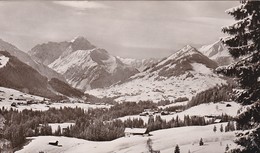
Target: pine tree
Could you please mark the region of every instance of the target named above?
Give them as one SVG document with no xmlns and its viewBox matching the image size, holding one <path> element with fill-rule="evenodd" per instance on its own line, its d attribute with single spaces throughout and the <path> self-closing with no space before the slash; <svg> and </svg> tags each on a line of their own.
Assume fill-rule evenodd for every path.
<svg viewBox="0 0 260 153">
<path fill-rule="evenodd" d="M 199 142 L 200 147 L 201 146 L 204 145 L 203 139 L 201 138 Z"/>
<path fill-rule="evenodd" d="M 178 145 L 176 145 L 174 152 L 175 153 L 180 153 L 180 149 Z"/>
<path fill-rule="evenodd" d="M 213 131 L 216 132 L 217 130 L 217 129 L 215 125 L 214 124 Z"/>
<path fill-rule="evenodd" d="M 220 128 L 220 132 L 223 132 L 223 125 L 221 123 Z"/>
<path fill-rule="evenodd" d="M 234 58 L 238 59 L 238 61 L 226 67 L 222 67 L 217 69 L 217 71 L 224 74 L 228 76 L 234 76 L 237 78 L 239 85 L 243 91 L 237 95 L 236 101 L 244 105 L 249 105 L 248 109 L 240 114 L 237 118 L 237 128 L 244 130 L 250 130 L 243 133 L 237 134 L 237 138 L 235 141 L 239 146 L 238 148 L 230 150 L 234 153 L 253 153 L 260 152 L 260 1 L 242 0 L 240 6 L 227 10 L 227 13 L 233 16 L 236 21 L 236 23 L 230 26 L 225 27 L 221 30 L 229 35 L 231 35 L 221 40 L 228 48 L 229 52 Z"/>
<path fill-rule="evenodd" d="M 227 152 L 229 150 L 229 146 L 228 143 L 225 149 Z"/>
</svg>

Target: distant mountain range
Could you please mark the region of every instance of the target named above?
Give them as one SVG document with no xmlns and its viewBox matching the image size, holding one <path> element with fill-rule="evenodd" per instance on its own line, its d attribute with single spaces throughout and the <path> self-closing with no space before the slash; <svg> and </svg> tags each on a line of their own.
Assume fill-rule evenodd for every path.
<svg viewBox="0 0 260 153">
<path fill-rule="evenodd" d="M 221 41 L 217 41 L 215 42 L 214 43 L 209 45 L 205 45 L 198 49 L 198 50 L 211 59 L 217 62 L 219 66 L 227 65 L 235 61 L 233 59 L 231 56 L 228 51 L 228 50 L 223 44 Z"/>
<path fill-rule="evenodd" d="M 29 55 L 11 44 L 0 39 L 0 66 L 0 71 L 1 77 L 0 82 L 0 86 L 12 88 L 20 90 L 24 90 L 33 94 L 49 97 L 57 97 L 57 95 L 72 97 L 82 97 L 86 96 L 83 92 L 87 91 L 87 93 L 100 97 L 114 97 L 118 101 L 128 101 L 151 100 L 155 101 L 166 100 L 173 100 L 180 97 L 185 97 L 190 98 L 199 92 L 218 85 L 225 84 L 225 80 L 213 72 L 215 68 L 221 65 L 226 65 L 234 61 L 229 54 L 227 48 L 219 41 L 212 44 L 203 46 L 198 49 L 188 45 L 169 56 L 163 59 L 138 59 L 124 58 L 111 55 L 104 49 L 99 48 L 92 44 L 85 37 L 77 37 L 71 41 L 55 42 L 50 42 L 37 45 L 29 51 Z"/>
<path fill-rule="evenodd" d="M 125 64 L 129 66 L 131 66 L 137 69 L 141 72 L 147 68 L 153 65 L 161 60 L 162 59 L 157 58 L 141 59 L 125 58 L 124 58 L 117 56 L 118 60 L 119 59 Z"/>
<path fill-rule="evenodd" d="M 188 45 L 183 48 L 145 70 L 144 71 L 133 76 L 123 83 L 119 83 L 112 86 L 108 88 L 91 90 L 87 92 L 99 97 L 115 97 L 117 101 L 129 101 L 150 100 L 154 101 L 167 100 L 173 100 L 177 98 L 183 97 L 190 98 L 196 94 L 202 91 L 217 85 L 225 84 L 227 82 L 217 75 L 212 72 L 218 66 L 216 62 L 213 61 L 191 46 Z"/>
</svg>

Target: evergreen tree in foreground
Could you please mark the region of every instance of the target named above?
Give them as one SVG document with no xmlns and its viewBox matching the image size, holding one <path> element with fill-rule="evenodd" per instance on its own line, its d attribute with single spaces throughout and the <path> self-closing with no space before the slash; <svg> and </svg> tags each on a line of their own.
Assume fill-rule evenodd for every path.
<svg viewBox="0 0 260 153">
<path fill-rule="evenodd" d="M 239 146 L 235 149 L 230 150 L 233 153 L 260 153 L 260 1 L 248 1 L 242 0 L 240 6 L 227 10 L 227 13 L 233 16 L 236 21 L 236 23 L 230 26 L 225 27 L 221 30 L 225 33 L 229 34 L 229 36 L 221 40 L 228 48 L 230 53 L 234 58 L 238 59 L 238 61 L 226 67 L 221 67 L 216 70 L 228 76 L 235 76 L 242 90 L 237 96 L 236 101 L 244 105 L 248 105 L 247 109 L 241 112 L 237 118 L 237 128 L 242 130 L 246 130 L 245 132 L 237 134 L 237 138 L 235 141 Z"/>
<path fill-rule="evenodd" d="M 180 149 L 178 145 L 176 145 L 174 152 L 175 153 L 180 153 Z"/>
</svg>

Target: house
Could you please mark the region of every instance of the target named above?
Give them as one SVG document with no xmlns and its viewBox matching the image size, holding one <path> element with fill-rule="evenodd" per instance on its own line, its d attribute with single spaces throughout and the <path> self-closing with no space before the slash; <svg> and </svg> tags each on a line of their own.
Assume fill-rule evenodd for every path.
<svg viewBox="0 0 260 153">
<path fill-rule="evenodd" d="M 148 136 L 149 134 L 149 132 L 147 132 L 147 128 L 125 128 L 125 131 L 124 132 L 126 137 L 130 137 L 132 135 L 137 135 Z"/>
<path fill-rule="evenodd" d="M 16 107 L 17 105 L 14 101 L 11 105 L 12 107 Z"/>
<path fill-rule="evenodd" d="M 220 119 L 217 119 L 213 122 L 215 123 L 219 123 L 223 120 Z"/>
<path fill-rule="evenodd" d="M 50 145 L 58 146 L 58 141 L 54 142 L 53 140 L 53 142 L 49 142 Z"/>
</svg>

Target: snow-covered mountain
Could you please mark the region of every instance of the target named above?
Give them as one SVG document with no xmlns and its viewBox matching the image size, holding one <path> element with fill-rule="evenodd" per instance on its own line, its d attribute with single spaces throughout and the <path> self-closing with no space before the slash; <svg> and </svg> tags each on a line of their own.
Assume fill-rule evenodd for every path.
<svg viewBox="0 0 260 153">
<path fill-rule="evenodd" d="M 20 50 L 15 46 L 1 39 L 0 40 L 0 51 L 6 51 L 8 52 L 13 56 L 17 57 L 22 62 L 27 64 L 36 70 L 42 75 L 47 77 L 48 79 L 55 78 L 59 78 L 57 79 L 65 81 L 64 77 L 63 76 L 59 74 L 55 71 L 48 67 L 40 63 L 38 63 L 31 59 L 31 57 L 26 53 Z"/>
<path fill-rule="evenodd" d="M 30 53 L 34 59 L 45 64 L 48 64 L 48 66 L 59 73 L 63 75 L 66 79 L 72 86 L 82 90 L 97 88 L 107 87 L 113 84 L 127 79 L 134 74 L 138 73 L 138 70 L 132 67 L 125 64 L 118 58 L 109 54 L 106 50 L 98 48 L 91 44 L 88 40 L 83 37 L 77 37 L 71 41 L 67 42 L 55 43 L 50 43 L 38 45 L 31 50 Z M 58 53 L 52 53 L 56 51 Z"/>
<path fill-rule="evenodd" d="M 128 58 L 124 58 L 117 56 L 117 58 L 121 60 L 124 64 L 131 66 L 137 69 L 141 72 L 147 68 L 160 61 L 161 59 L 152 58 L 146 59 L 138 59 Z"/>
<path fill-rule="evenodd" d="M 217 63 L 211 60 L 200 52 L 188 45 L 183 48 L 175 53 L 149 68 L 142 72 L 135 75 L 130 78 L 124 83 L 114 85 L 111 87 L 103 89 L 98 89 L 87 91 L 89 93 L 101 97 L 107 96 L 108 97 L 116 97 L 118 101 L 129 101 L 150 100 L 154 101 L 167 100 L 173 100 L 179 97 L 185 97 L 190 98 L 196 94 L 202 91 L 217 85 L 224 84 L 227 82 L 221 78 L 217 75 L 212 72 L 217 67 Z"/>
<path fill-rule="evenodd" d="M 198 50 L 211 59 L 217 62 L 219 66 L 228 65 L 233 62 L 233 59 L 229 53 L 227 48 L 223 45 L 223 44 L 220 40 L 215 42 L 214 43 L 209 45 L 205 45 L 198 49 Z"/>
<path fill-rule="evenodd" d="M 87 40 L 83 37 L 81 37 L 79 36 L 72 40 L 68 42 L 69 41 L 59 42 L 50 42 L 42 44 L 39 44 L 34 47 L 28 52 L 31 57 L 38 62 L 43 64 L 45 65 L 49 65 L 61 56 L 65 56 L 68 55 L 68 54 L 78 50 L 88 50 L 96 48 Z"/>
</svg>

